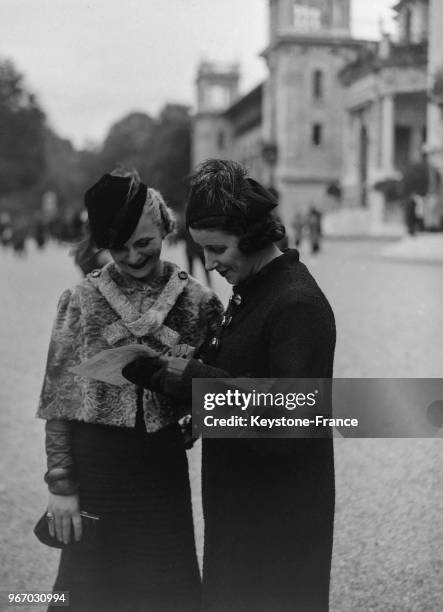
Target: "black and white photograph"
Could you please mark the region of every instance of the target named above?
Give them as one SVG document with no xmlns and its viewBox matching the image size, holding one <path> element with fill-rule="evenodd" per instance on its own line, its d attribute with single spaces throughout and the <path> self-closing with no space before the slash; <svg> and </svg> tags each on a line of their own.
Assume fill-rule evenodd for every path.
<svg viewBox="0 0 443 612">
<path fill-rule="evenodd" d="M 0 610 L 95 612 L 442 612 L 443 602 L 443 0 L 9 0 L 0 2 Z"/>
</svg>

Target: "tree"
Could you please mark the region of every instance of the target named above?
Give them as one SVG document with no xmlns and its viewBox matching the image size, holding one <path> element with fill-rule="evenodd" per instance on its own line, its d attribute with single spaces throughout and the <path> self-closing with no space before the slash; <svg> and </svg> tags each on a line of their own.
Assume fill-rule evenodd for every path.
<svg viewBox="0 0 443 612">
<path fill-rule="evenodd" d="M 51 128 L 45 128 L 45 150 L 46 170 L 43 178 L 40 184 L 41 191 L 52 191 L 56 193 L 60 204 L 77 207 L 81 201 L 85 185 L 85 179 L 80 153 L 76 151 L 71 142 L 67 139 L 61 138 Z"/>
<path fill-rule="evenodd" d="M 119 164 L 128 168 L 138 169 L 142 178 L 147 184 L 160 190 L 169 204 L 176 209 L 180 209 L 183 205 L 186 193 L 186 180 L 190 167 L 190 143 L 191 121 L 188 107 L 175 104 L 168 104 L 163 109 L 156 121 L 144 113 L 131 113 L 112 125 L 106 137 L 102 149 L 97 151 L 82 151 L 81 156 L 81 165 L 85 175 L 91 178 L 90 185 L 102 174 L 110 171 Z"/>
<path fill-rule="evenodd" d="M 186 182 L 190 171 L 190 156 L 191 120 L 188 106 L 167 104 L 163 109 L 153 131 L 151 139 L 146 143 L 143 152 L 140 169 L 148 184 L 159 189 L 170 206 L 177 210 L 183 209 L 187 188 Z"/>
<path fill-rule="evenodd" d="M 104 142 L 102 150 L 100 154 L 100 161 L 104 171 L 109 171 L 117 165 L 123 165 L 127 167 L 139 167 L 141 160 L 142 151 L 146 149 L 146 143 L 150 140 L 153 130 L 154 122 L 149 115 L 139 112 L 133 112 L 112 125 Z"/>
<path fill-rule="evenodd" d="M 23 81 L 23 76 L 17 71 L 12 63 L 7 61 L 0 61 L 0 196 L 28 190 L 38 184 L 45 169 L 45 116 L 33 95 L 26 90 Z"/>
</svg>

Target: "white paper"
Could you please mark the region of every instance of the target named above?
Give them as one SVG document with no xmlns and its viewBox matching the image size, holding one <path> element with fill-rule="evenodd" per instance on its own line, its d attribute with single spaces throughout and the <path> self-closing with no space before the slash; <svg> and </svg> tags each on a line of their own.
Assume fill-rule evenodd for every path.
<svg viewBox="0 0 443 612">
<path fill-rule="evenodd" d="M 138 357 L 142 356 L 147 357 L 155 357 L 159 354 L 145 345 L 139 344 L 131 344 L 116 348 L 104 350 L 78 365 L 68 369 L 74 374 L 119 386 L 131 383 L 121 375 L 121 371 L 123 368 Z"/>
</svg>

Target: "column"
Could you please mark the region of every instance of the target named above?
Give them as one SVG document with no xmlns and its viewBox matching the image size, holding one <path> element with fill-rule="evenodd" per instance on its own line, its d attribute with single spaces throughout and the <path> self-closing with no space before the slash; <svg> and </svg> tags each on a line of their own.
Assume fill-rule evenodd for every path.
<svg viewBox="0 0 443 612">
<path fill-rule="evenodd" d="M 376 128 L 374 131 L 374 147 L 373 145 L 375 160 L 375 167 L 377 170 L 377 178 L 380 173 L 380 169 L 382 168 L 383 164 L 383 144 L 382 140 L 383 128 L 383 117 L 382 106 L 383 98 L 377 97 L 374 103 L 374 113 L 376 124 Z"/>
<path fill-rule="evenodd" d="M 343 201 L 346 207 L 354 207 L 358 205 L 359 182 L 358 171 L 358 159 L 359 161 L 358 147 L 359 129 L 360 123 L 357 116 L 350 111 L 347 111 L 344 126 L 343 151 L 343 164 L 342 183 L 344 191 Z"/>
<path fill-rule="evenodd" d="M 394 117 L 394 95 L 385 95 L 382 100 L 381 110 L 382 116 L 382 129 L 381 138 L 382 148 L 381 152 L 382 164 L 382 169 L 386 175 L 392 175 L 394 172 L 394 148 L 395 144 Z"/>
<path fill-rule="evenodd" d="M 415 125 L 411 127 L 411 136 L 409 157 L 412 163 L 416 163 L 421 161 L 422 157 L 423 135 L 423 126 Z"/>
</svg>

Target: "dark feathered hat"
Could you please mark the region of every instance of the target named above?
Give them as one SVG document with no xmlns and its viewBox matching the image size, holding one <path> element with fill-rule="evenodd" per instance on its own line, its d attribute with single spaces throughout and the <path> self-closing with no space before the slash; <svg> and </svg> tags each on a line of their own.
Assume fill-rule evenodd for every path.
<svg viewBox="0 0 443 612">
<path fill-rule="evenodd" d="M 125 243 L 133 233 L 140 219 L 147 196 L 147 187 L 140 179 L 136 172 L 130 172 L 123 175 L 106 174 L 85 193 L 84 200 L 88 214 L 90 229 L 92 237 L 97 246 L 101 248 L 112 248 Z"/>
</svg>

